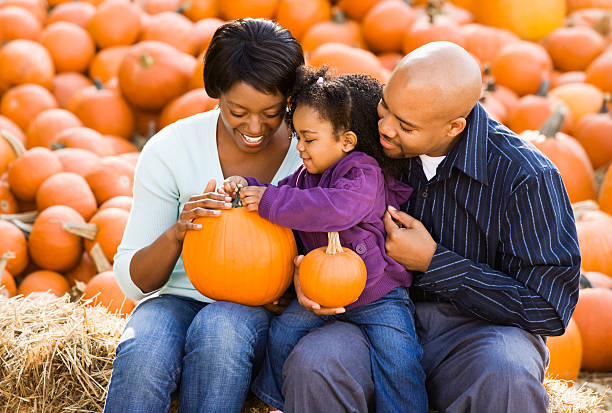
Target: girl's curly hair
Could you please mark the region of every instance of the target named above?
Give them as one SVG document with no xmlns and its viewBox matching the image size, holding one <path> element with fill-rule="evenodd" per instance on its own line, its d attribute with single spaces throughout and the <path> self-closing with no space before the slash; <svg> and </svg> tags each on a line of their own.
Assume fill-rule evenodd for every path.
<svg viewBox="0 0 612 413">
<path fill-rule="evenodd" d="M 293 118 L 296 108 L 300 105 L 306 105 L 316 110 L 320 117 L 331 122 L 335 135 L 348 130 L 353 131 L 357 137 L 357 144 L 354 150 L 361 151 L 375 158 L 385 173 L 395 177 L 399 177 L 404 162 L 386 157 L 379 140 L 377 106 L 382 97 L 382 85 L 373 77 L 363 74 L 345 74 L 333 77 L 326 65 L 318 69 L 302 65 L 298 70 L 296 82 L 289 101 L 287 119 L 291 132 L 295 134 Z"/>
</svg>

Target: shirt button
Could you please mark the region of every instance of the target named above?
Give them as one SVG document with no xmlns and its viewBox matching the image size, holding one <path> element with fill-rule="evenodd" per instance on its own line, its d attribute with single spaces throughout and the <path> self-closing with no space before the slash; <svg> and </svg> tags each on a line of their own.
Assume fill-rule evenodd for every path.
<svg viewBox="0 0 612 413">
<path fill-rule="evenodd" d="M 428 194 L 427 190 L 424 190 L 422 193 L 422 197 L 425 198 L 429 197 L 428 196 Z"/>
<path fill-rule="evenodd" d="M 364 243 L 360 243 L 356 246 L 355 250 L 358 254 L 363 255 L 367 250 L 367 249 Z"/>
</svg>

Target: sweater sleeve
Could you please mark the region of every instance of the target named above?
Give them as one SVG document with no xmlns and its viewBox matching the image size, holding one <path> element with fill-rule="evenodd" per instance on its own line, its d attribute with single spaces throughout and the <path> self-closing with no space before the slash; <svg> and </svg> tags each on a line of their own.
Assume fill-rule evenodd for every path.
<svg viewBox="0 0 612 413">
<path fill-rule="evenodd" d="M 279 225 L 300 231 L 315 232 L 328 232 L 345 230 L 354 226 L 360 222 L 370 213 L 378 192 L 378 187 L 382 185 L 382 174 L 375 168 L 355 168 L 351 169 L 340 178 L 335 180 L 328 188 L 318 187 L 303 189 L 289 185 L 279 186 L 268 186 L 262 197 L 259 207 L 259 215 Z"/>
<path fill-rule="evenodd" d="M 178 219 L 179 198 L 178 189 L 171 167 L 167 162 L 167 157 L 161 156 L 155 145 L 155 141 L 150 141 L 144 148 L 139 158 L 135 173 L 133 193 L 133 204 L 123 236 L 114 259 L 114 272 L 118 283 L 123 292 L 130 298 L 137 301 L 153 293 L 144 293 L 132 280 L 130 273 L 130 263 L 135 253 L 153 242 Z M 167 128 L 160 133 L 172 133 L 172 128 Z"/>
</svg>

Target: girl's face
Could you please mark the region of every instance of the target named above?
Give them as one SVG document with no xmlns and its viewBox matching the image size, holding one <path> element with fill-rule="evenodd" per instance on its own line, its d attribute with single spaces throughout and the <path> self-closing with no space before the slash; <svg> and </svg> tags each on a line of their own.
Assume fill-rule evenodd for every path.
<svg viewBox="0 0 612 413">
<path fill-rule="evenodd" d="M 225 93 L 219 97 L 220 116 L 224 130 L 231 137 L 238 148 L 244 152 L 255 153 L 265 148 L 282 123 L 286 107 L 286 99 L 280 93 L 268 94 L 261 92 L 244 82 L 237 82 Z"/>
<path fill-rule="evenodd" d="M 318 112 L 314 109 L 306 105 L 300 105 L 296 109 L 293 115 L 293 125 L 298 137 L 297 148 L 305 166 L 309 173 L 316 174 L 321 174 L 331 166 L 349 153 L 356 145 L 356 137 L 354 133 L 350 131 L 346 131 L 339 135 L 334 133 L 332 122 L 321 118 Z"/>
</svg>

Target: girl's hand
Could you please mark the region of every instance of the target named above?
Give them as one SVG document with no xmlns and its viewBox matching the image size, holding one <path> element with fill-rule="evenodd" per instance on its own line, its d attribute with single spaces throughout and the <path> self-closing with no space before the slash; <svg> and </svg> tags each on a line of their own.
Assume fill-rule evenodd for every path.
<svg viewBox="0 0 612 413">
<path fill-rule="evenodd" d="M 344 307 L 334 308 L 330 308 L 322 307 L 317 303 L 311 300 L 305 296 L 301 289 L 299 281 L 299 267 L 304 256 L 300 255 L 294 258 L 294 263 L 295 267 L 294 272 L 294 285 L 297 296 L 298 301 L 303 307 L 312 312 L 318 315 L 334 315 L 343 313 L 346 311 Z"/>
<path fill-rule="evenodd" d="M 265 191 L 267 187 L 259 186 L 248 186 L 240 190 L 242 202 L 246 208 L 250 211 L 258 211 L 258 206 Z"/>
<path fill-rule="evenodd" d="M 230 196 L 214 192 L 216 185 L 215 179 L 210 179 L 205 188 L 203 194 L 192 196 L 185 205 L 177 221 L 167 233 L 178 241 L 182 243 L 187 230 L 197 230 L 201 229 L 201 225 L 192 223 L 194 220 L 201 217 L 219 217 L 222 209 L 231 209 L 232 205 L 231 203 L 232 199 Z"/>
<path fill-rule="evenodd" d="M 219 194 L 229 195 L 233 199 L 238 189 L 244 187 L 248 186 L 248 182 L 244 177 L 240 176 L 230 176 L 224 180 L 223 184 L 218 190 Z"/>
</svg>

